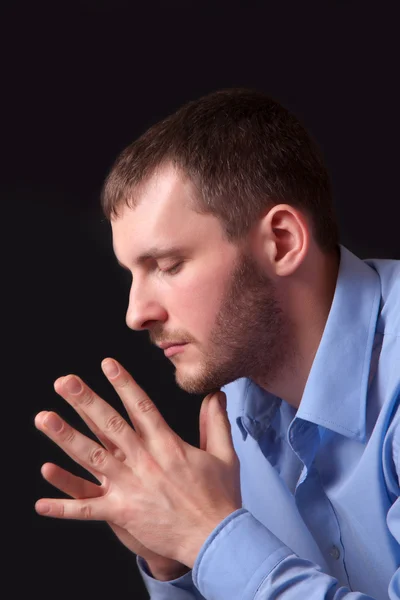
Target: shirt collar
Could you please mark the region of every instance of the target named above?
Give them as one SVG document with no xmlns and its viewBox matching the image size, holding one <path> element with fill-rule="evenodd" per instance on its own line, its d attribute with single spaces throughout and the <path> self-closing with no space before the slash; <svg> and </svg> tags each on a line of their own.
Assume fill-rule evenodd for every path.
<svg viewBox="0 0 400 600">
<path fill-rule="evenodd" d="M 381 298 L 380 279 L 377 272 L 343 246 L 340 246 L 340 266 L 333 300 L 322 338 L 313 363 L 296 417 L 310 421 L 348 437 L 363 441 L 365 437 L 366 413 L 366 402 L 370 362 Z M 245 380 L 241 416 L 242 425 L 254 436 L 268 429 L 280 403 L 280 399 L 267 392 L 250 380 Z"/>
<path fill-rule="evenodd" d="M 366 413 L 366 405 L 371 358 L 381 297 L 380 278 L 376 271 L 341 245 L 341 257 L 338 278 L 332 304 L 322 338 L 316 354 L 296 416 L 316 423 L 343 435 L 363 441 L 365 437 Z"/>
</svg>

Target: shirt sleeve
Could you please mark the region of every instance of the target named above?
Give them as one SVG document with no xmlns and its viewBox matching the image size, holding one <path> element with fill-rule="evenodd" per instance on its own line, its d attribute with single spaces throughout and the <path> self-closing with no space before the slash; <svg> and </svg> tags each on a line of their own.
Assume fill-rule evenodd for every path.
<svg viewBox="0 0 400 600">
<path fill-rule="evenodd" d="M 151 575 L 146 562 L 142 557 L 137 556 L 137 565 L 145 586 L 149 594 L 150 600 L 205 600 L 199 591 L 194 585 L 192 577 L 192 570 L 182 576 L 174 580 L 168 581 L 161 581 L 157 580 Z"/>
<path fill-rule="evenodd" d="M 340 585 L 337 579 L 324 573 L 319 566 L 296 555 L 245 509 L 239 509 L 222 521 L 207 539 L 198 556 L 192 571 L 175 580 L 166 582 L 155 580 L 147 570 L 145 560 L 137 558 L 139 568 L 151 600 L 248 600 L 297 600 L 302 597 L 314 600 L 380 600 Z M 400 543 L 400 498 L 393 505 L 388 514 L 388 527 L 398 543 Z M 388 592 L 390 600 L 400 600 L 400 568 L 392 576 Z"/>
<path fill-rule="evenodd" d="M 354 591 L 340 585 L 336 579 L 323 572 L 319 566 L 296 555 L 246 510 L 240 509 L 225 519 L 214 531 L 203 546 L 193 568 L 192 576 L 194 583 L 204 597 L 210 600 L 273 600 L 297 600 L 301 598 L 316 600 L 373 600 L 371 596 Z M 390 600 L 400 600 L 400 596 L 394 586 Z"/>
<path fill-rule="evenodd" d="M 213 531 L 204 544 L 193 567 L 192 578 L 195 585 L 204 597 L 210 600 L 271 600 L 297 600 L 301 598 L 316 600 L 375 600 L 370 596 L 340 585 L 337 579 L 323 572 L 319 565 L 301 558 L 285 545 L 251 514 L 246 509 L 239 509 L 230 515 Z M 392 504 L 387 514 L 387 525 L 396 543 L 400 545 L 400 412 L 398 411 L 387 433 L 383 450 L 383 468 L 387 491 L 392 499 Z M 387 597 L 391 600 L 400 600 L 400 566 L 397 567 L 390 581 Z"/>
<path fill-rule="evenodd" d="M 192 570 L 176 580 L 165 582 L 154 580 L 147 570 L 145 560 L 138 558 L 138 565 L 151 600 L 276 600 L 296 600 L 303 598 L 314 600 L 382 600 L 340 585 L 337 579 L 323 572 L 320 566 L 299 557 L 246 509 L 241 508 L 231 514 L 218 525 L 203 544 Z M 389 429 L 383 449 L 383 469 L 388 492 L 394 502 L 387 514 L 387 525 L 396 543 L 400 543 L 400 412 L 398 412 Z M 391 600 L 400 600 L 400 566 L 394 573 L 390 582 L 387 597 Z"/>
</svg>

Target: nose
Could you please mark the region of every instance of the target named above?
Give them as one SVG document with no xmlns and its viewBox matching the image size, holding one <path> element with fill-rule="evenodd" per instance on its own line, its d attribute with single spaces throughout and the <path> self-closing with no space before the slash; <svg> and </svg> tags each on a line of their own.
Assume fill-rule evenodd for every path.
<svg viewBox="0 0 400 600">
<path fill-rule="evenodd" d="M 167 321 L 167 313 L 164 307 L 159 303 L 157 299 L 149 294 L 149 290 L 145 290 L 143 286 L 136 286 L 132 285 L 130 290 L 128 307 L 126 315 L 126 323 L 128 327 L 134 330 L 143 330 L 148 329 L 156 323 Z"/>
</svg>

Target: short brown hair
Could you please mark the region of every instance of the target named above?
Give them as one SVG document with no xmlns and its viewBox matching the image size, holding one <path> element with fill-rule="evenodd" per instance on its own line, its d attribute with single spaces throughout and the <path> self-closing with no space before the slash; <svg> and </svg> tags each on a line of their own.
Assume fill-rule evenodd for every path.
<svg viewBox="0 0 400 600">
<path fill-rule="evenodd" d="M 334 250 L 338 243 L 338 228 L 333 209 L 330 179 L 319 149 L 311 136 L 294 115 L 272 98 L 258 91 L 234 88 L 216 91 L 184 105 L 174 113 L 151 127 L 118 156 L 105 181 L 101 199 L 104 214 L 109 219 L 118 216 L 118 209 L 123 203 L 133 207 L 137 201 L 133 193 L 164 164 L 171 164 L 194 184 L 196 192 L 196 208 L 200 212 L 213 214 L 221 220 L 227 236 L 230 240 L 241 239 L 266 209 L 282 202 L 290 204 L 310 215 L 314 236 L 321 249 L 327 252 Z"/>
</svg>

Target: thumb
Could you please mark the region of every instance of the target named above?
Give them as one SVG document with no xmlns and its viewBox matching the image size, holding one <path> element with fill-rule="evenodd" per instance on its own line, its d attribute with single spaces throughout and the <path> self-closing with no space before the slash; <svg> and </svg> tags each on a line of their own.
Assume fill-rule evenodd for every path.
<svg viewBox="0 0 400 600">
<path fill-rule="evenodd" d="M 207 452 L 226 462 L 230 462 L 235 455 L 231 432 L 231 428 L 226 409 L 226 396 L 224 392 L 219 391 L 210 397 L 207 409 Z"/>
<path fill-rule="evenodd" d="M 200 449 L 206 451 L 207 451 L 207 417 L 209 405 L 210 400 L 213 395 L 212 393 L 206 396 L 203 400 L 200 411 L 199 419 L 200 441 Z"/>
</svg>

